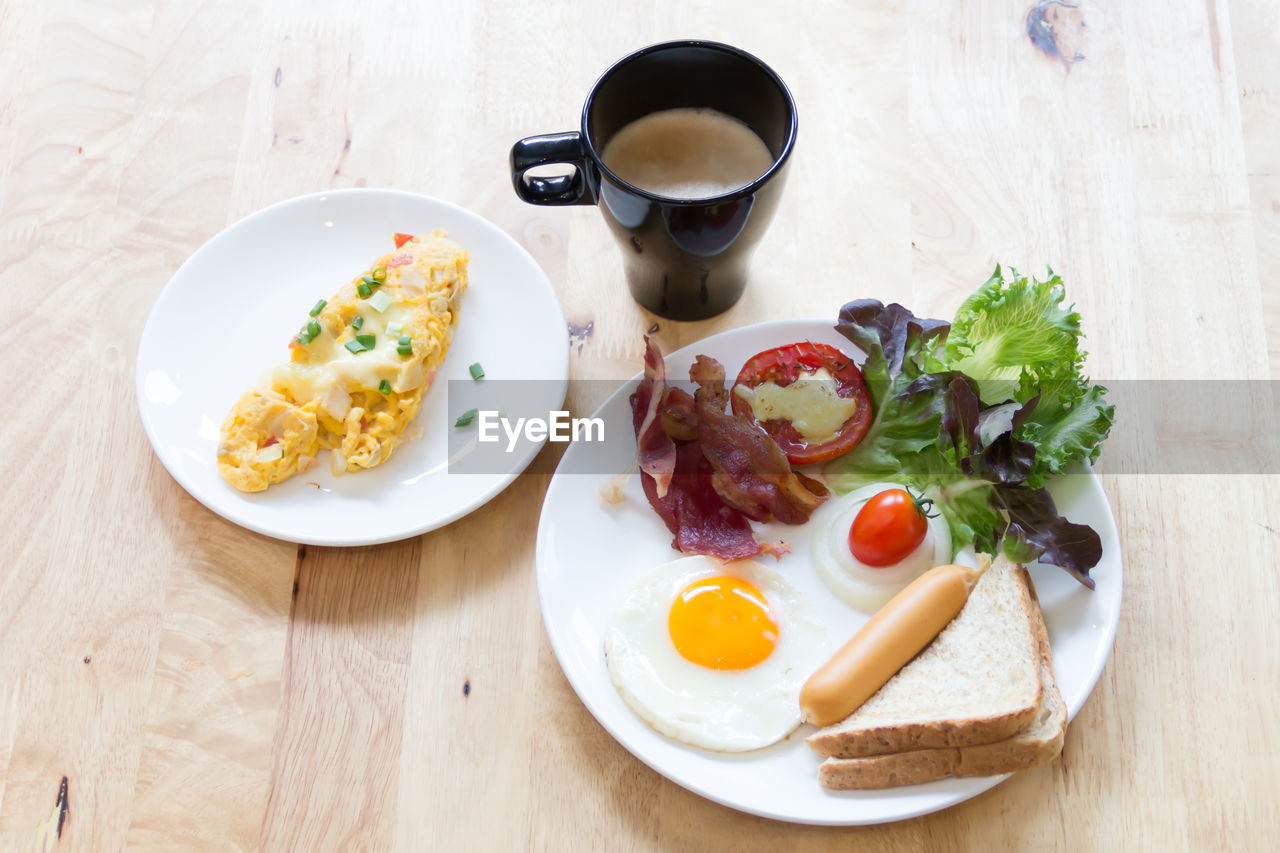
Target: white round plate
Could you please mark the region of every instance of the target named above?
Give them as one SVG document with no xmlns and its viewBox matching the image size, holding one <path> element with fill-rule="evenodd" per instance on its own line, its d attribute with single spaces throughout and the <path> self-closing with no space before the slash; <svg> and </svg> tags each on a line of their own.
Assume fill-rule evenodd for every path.
<svg viewBox="0 0 1280 853">
<path fill-rule="evenodd" d="M 624 747 L 656 771 L 688 789 L 730 807 L 769 818 L 809 824 L 850 825 L 888 822 L 936 811 L 977 795 L 1007 777 L 955 779 L 871 792 L 833 792 L 822 789 L 817 780 L 818 759 L 802 741 L 815 729 L 806 724 L 781 743 L 760 751 L 731 755 L 685 746 L 654 731 L 629 709 L 611 683 L 601 647 L 609 621 L 628 590 L 646 570 L 680 556 L 671 547 L 672 536 L 644 497 L 638 472 L 631 475 L 621 504 L 605 504 L 600 494 L 604 473 L 568 473 L 589 449 L 577 442 L 569 447 L 550 485 L 541 514 L 537 545 L 537 578 L 544 625 L 567 678 L 591 713 Z M 1061 569 L 1035 565 L 1030 570 L 1040 597 L 1054 653 L 1054 672 L 1071 717 L 1077 713 L 1094 686 L 1112 647 L 1119 616 L 1121 593 L 1121 554 L 1111 511 L 1095 474 L 1064 475 L 1049 486 L 1062 514 L 1091 526 L 1102 536 L 1103 560 L 1091 573 L 1097 588 L 1089 592 Z M 684 379 L 696 353 L 718 358 L 732 378 L 748 358 L 763 350 L 804 340 L 828 343 L 852 354 L 857 350 L 833 329 L 830 320 L 791 320 L 760 324 L 715 335 L 666 356 L 668 377 Z M 868 617 L 845 606 L 828 591 L 809 560 L 811 530 L 774 524 L 763 528 L 764 539 L 785 539 L 793 550 L 775 568 L 797 587 L 826 624 L 833 648 L 843 643 Z M 612 395 L 596 413 L 608 425 L 631 429 L 629 399 L 639 375 Z"/>
<path fill-rule="evenodd" d="M 278 203 L 229 226 L 196 251 L 173 276 L 156 301 L 140 339 L 136 378 L 139 409 L 148 436 L 165 467 L 188 492 L 216 513 L 246 528 L 285 540 L 318 545 L 366 545 L 409 537 L 440 527 L 483 505 L 521 472 L 539 449 L 535 442 L 510 455 L 507 469 L 480 474 L 449 472 L 449 438 L 457 412 L 448 411 L 448 380 L 470 380 L 468 365 L 480 361 L 489 380 L 531 380 L 527 394 L 544 398 L 546 411 L 560 409 L 567 386 L 569 352 L 565 320 L 554 290 L 537 263 L 506 233 L 472 212 L 430 197 L 392 190 L 356 189 L 313 194 Z M 469 283 L 451 349 L 415 420 L 423 435 L 402 445 L 386 463 L 366 471 L 333 478 L 324 459 L 315 468 L 259 493 L 240 493 L 221 478 L 215 460 L 220 425 L 232 404 L 270 365 L 287 359 L 286 345 L 317 299 L 326 298 L 393 246 L 393 233 L 423 233 L 442 229 L 470 252 Z"/>
</svg>

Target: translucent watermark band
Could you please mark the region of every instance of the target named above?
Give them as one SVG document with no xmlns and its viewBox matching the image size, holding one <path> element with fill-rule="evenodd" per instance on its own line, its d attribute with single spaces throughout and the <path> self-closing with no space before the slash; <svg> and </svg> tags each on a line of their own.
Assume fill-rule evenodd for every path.
<svg viewBox="0 0 1280 853">
<path fill-rule="evenodd" d="M 1280 380 L 1094 380 L 1107 387 L 1106 402 L 1115 407 L 1115 421 L 1094 467 L 1099 473 L 1149 475 L 1280 475 Z M 627 470 L 635 461 L 636 443 L 629 396 L 636 386 L 635 380 L 571 380 L 563 406 L 549 410 L 547 401 L 556 397 L 559 383 L 536 380 L 486 380 L 449 380 L 447 394 L 450 475 L 498 474 L 510 471 L 512 455 L 523 457 L 545 444 L 525 473 L 552 474 L 569 444 L 577 445 L 562 473 L 610 476 Z M 622 387 L 627 390 L 613 403 L 598 411 L 601 404 Z M 695 389 L 688 381 L 670 383 L 692 394 Z"/>
</svg>

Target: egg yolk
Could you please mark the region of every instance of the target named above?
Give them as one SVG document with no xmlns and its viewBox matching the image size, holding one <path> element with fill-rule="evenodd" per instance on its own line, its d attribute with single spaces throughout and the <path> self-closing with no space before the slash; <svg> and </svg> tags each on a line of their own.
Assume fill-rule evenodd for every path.
<svg viewBox="0 0 1280 853">
<path fill-rule="evenodd" d="M 761 591 L 748 581 L 736 577 L 717 576 L 697 580 L 685 587 L 676 598 L 670 609 L 668 623 L 670 636 L 678 652 L 691 663 L 717 670 L 740 670 L 752 667 L 766 659 L 777 645 L 779 629 Z"/>
</svg>

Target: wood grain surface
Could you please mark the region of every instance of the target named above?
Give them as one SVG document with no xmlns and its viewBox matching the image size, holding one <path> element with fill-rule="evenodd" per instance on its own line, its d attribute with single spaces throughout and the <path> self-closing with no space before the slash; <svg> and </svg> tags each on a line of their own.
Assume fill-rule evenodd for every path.
<svg viewBox="0 0 1280 853">
<path fill-rule="evenodd" d="M 492 220 L 528 249 L 553 281 L 573 329 L 572 377 L 621 380 L 638 369 L 642 333 L 656 322 L 626 298 L 619 256 L 595 209 L 526 207 L 511 193 L 506 155 L 518 137 L 575 128 L 584 95 L 607 64 L 644 44 L 687 36 L 728 41 L 761 56 L 789 83 L 799 105 L 800 137 L 782 206 L 755 259 L 747 296 L 727 314 L 699 324 L 658 323 L 664 350 L 762 318 L 830 316 L 845 299 L 869 295 L 943 317 L 1000 262 L 1061 272 L 1084 319 L 1096 379 L 1269 379 L 1280 360 L 1280 7 L 1270 0 L 1095 0 L 1042 4 L 1057 41 L 1027 37 L 1033 0 L 656 3 L 614 7 L 585 2 L 119 2 L 9 0 L 0 6 L 0 396 L 9 401 L 0 428 L 0 850 L 699 849 L 1271 849 L 1280 828 L 1278 578 L 1279 485 L 1273 469 L 1246 477 L 1125 473 L 1104 455 L 1101 468 L 1125 549 L 1124 609 L 1112 657 L 1056 760 L 945 812 L 882 827 L 831 829 L 786 825 L 737 813 L 682 790 L 633 758 L 592 719 L 562 675 L 540 625 L 532 553 L 546 475 L 526 475 L 480 510 L 445 528 L 406 542 L 358 549 L 306 548 L 258 536 L 222 520 L 184 493 L 151 452 L 134 403 L 135 352 L 150 306 L 183 259 L 230 222 L 278 200 L 333 187 L 396 187 L 452 200 Z M 572 392 L 569 405 L 583 414 L 595 403 Z"/>
</svg>

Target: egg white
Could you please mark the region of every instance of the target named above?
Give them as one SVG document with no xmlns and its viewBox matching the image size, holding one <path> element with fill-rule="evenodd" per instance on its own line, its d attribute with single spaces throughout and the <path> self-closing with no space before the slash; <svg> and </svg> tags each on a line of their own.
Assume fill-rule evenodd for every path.
<svg viewBox="0 0 1280 853">
<path fill-rule="evenodd" d="M 692 556 L 669 562 L 652 571 L 631 589 L 616 613 L 605 637 L 605 652 L 610 677 L 627 705 L 654 729 L 680 742 L 712 750 L 738 752 L 761 748 L 783 739 L 800 724 L 799 691 L 806 679 L 830 657 L 831 649 L 825 629 L 794 587 L 775 572 L 753 561 L 724 563 L 708 557 Z M 699 666 L 682 657 L 671 640 L 668 625 L 670 606 L 680 592 L 695 580 L 722 575 L 735 576 L 748 581 L 761 590 L 779 628 L 778 644 L 768 658 L 748 670 L 722 671 Z"/>
<path fill-rule="evenodd" d="M 830 590 L 850 607 L 867 612 L 876 611 L 906 585 L 932 567 L 952 562 L 950 529 L 940 512 L 928 520 L 928 531 L 919 546 L 898 563 L 884 567 L 867 566 L 852 555 L 848 543 L 849 529 L 865 503 L 881 491 L 903 487 L 890 483 L 875 483 L 830 500 L 814 514 L 810 524 L 814 527 L 813 560 L 819 575 Z"/>
</svg>

